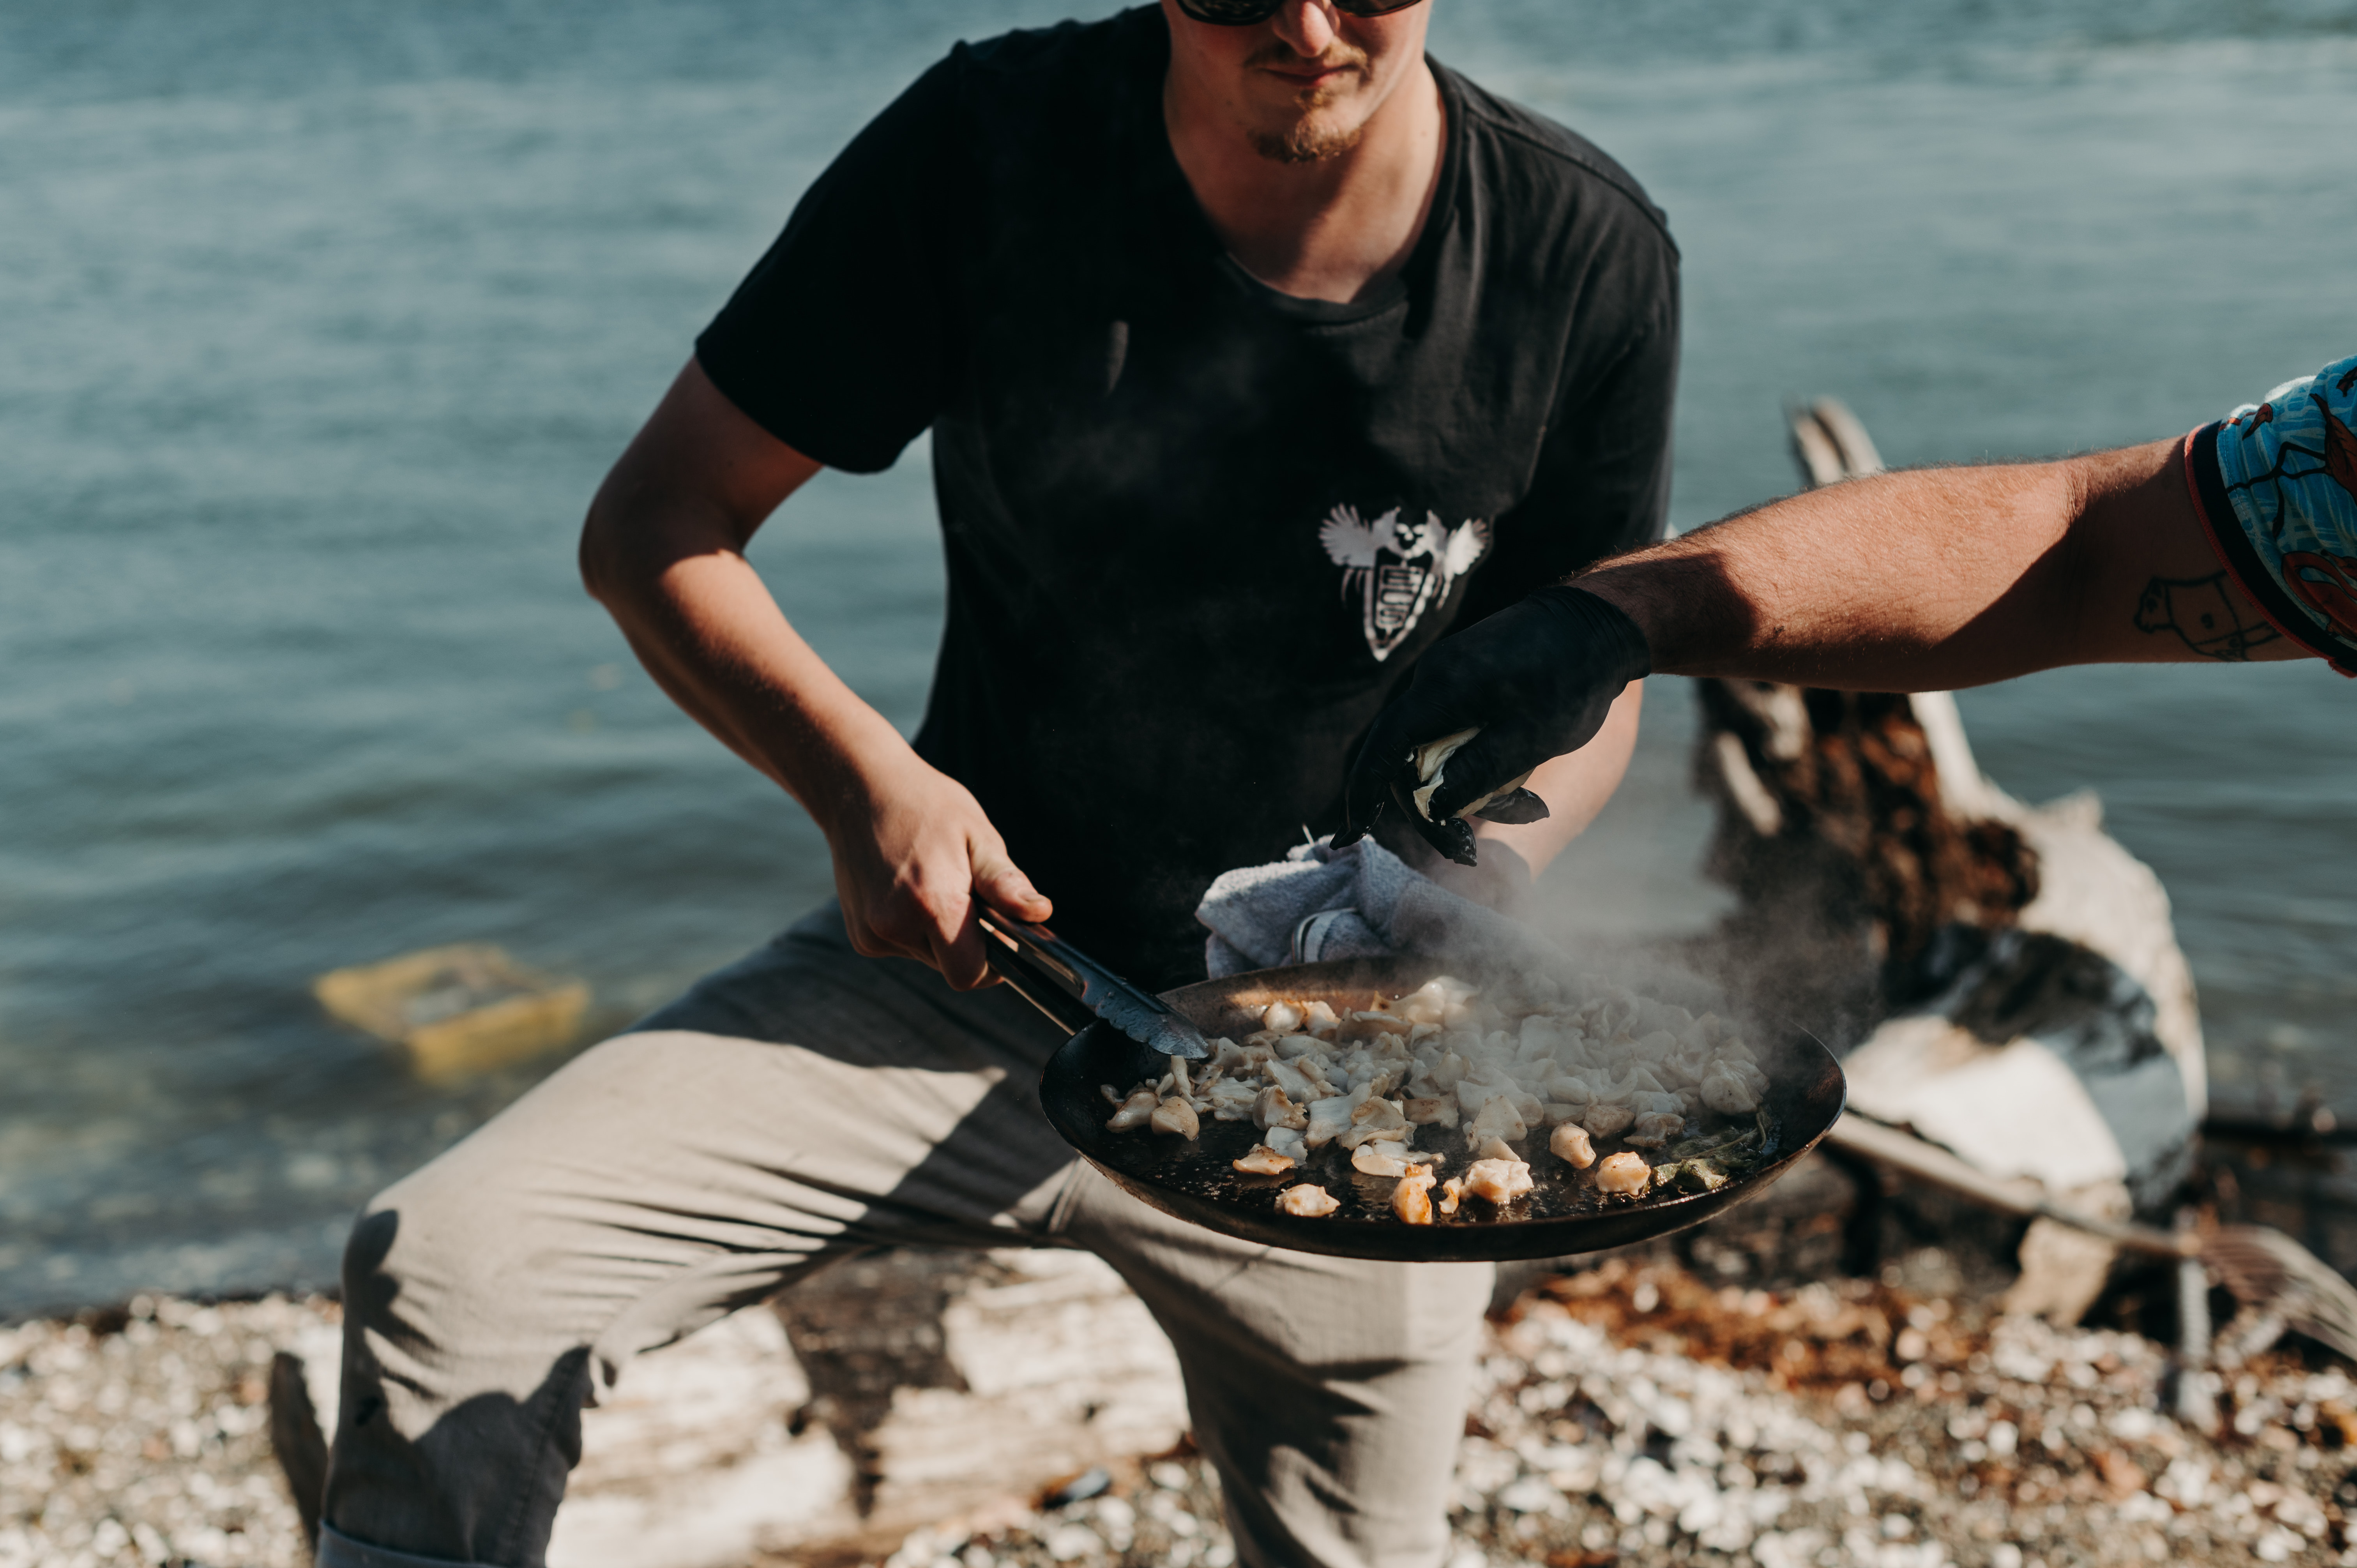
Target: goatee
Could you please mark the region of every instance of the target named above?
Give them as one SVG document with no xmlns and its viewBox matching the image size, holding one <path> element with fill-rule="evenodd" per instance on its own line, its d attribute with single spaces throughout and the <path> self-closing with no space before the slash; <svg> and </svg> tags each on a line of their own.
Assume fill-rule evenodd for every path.
<svg viewBox="0 0 2357 1568">
<path fill-rule="evenodd" d="M 1364 124 L 1343 128 L 1320 125 L 1314 120 L 1306 120 L 1286 133 L 1252 132 L 1248 136 L 1256 154 L 1271 161 L 1298 165 L 1324 161 L 1349 152 L 1362 139 Z"/>
</svg>

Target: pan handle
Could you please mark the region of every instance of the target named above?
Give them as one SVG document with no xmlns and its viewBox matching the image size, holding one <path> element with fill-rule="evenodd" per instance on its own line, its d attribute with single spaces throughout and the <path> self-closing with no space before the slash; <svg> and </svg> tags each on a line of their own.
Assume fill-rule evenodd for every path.
<svg viewBox="0 0 2357 1568">
<path fill-rule="evenodd" d="M 1098 1022 L 1095 1014 L 1080 999 L 1082 983 L 1077 974 L 1060 961 L 1026 925 L 983 905 L 976 912 L 983 929 L 985 961 L 991 971 L 1070 1036 Z"/>
</svg>

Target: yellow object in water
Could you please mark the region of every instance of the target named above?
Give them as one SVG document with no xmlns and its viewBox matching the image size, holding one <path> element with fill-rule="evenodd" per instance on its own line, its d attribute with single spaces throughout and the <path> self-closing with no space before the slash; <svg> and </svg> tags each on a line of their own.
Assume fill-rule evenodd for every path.
<svg viewBox="0 0 2357 1568">
<path fill-rule="evenodd" d="M 314 993 L 328 1013 L 339 1020 L 408 1048 L 417 1076 L 431 1081 L 447 1080 L 523 1058 L 570 1042 L 576 1035 L 589 998 L 589 986 L 538 973 L 518 964 L 500 949 L 485 943 L 431 948 L 376 963 L 331 971 L 314 981 Z"/>
</svg>

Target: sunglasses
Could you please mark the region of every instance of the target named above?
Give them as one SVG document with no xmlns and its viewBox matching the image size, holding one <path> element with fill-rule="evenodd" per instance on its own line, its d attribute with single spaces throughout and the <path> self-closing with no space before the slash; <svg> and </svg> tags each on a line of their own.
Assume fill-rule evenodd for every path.
<svg viewBox="0 0 2357 1568">
<path fill-rule="evenodd" d="M 1176 0 L 1180 10 L 1193 20 L 1217 26 L 1252 26 L 1266 21 L 1280 10 L 1285 0 Z M 1423 0 L 1328 0 L 1339 11 L 1356 17 L 1373 17 L 1406 9 Z"/>
</svg>

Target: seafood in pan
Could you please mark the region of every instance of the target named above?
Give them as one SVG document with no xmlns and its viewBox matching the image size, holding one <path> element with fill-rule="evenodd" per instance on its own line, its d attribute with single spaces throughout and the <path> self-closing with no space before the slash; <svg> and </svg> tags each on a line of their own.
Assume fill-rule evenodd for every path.
<svg viewBox="0 0 2357 1568">
<path fill-rule="evenodd" d="M 1204 1122 L 1250 1122 L 1260 1138 L 1232 1166 L 1240 1173 L 1285 1182 L 1280 1208 L 1305 1217 L 1334 1211 L 1318 1171 L 1394 1180 L 1390 1210 L 1404 1224 L 1504 1218 L 1534 1186 L 1534 1161 L 1550 1178 L 1576 1182 L 1607 1202 L 1667 1190 L 1711 1191 L 1758 1162 L 1770 1131 L 1759 1107 L 1769 1082 L 1754 1053 L 1727 1023 L 1596 980 L 1532 976 L 1482 989 L 1444 975 L 1405 995 L 1338 1009 L 1329 999 L 1278 1000 L 1263 1008 L 1256 1032 L 1211 1041 L 1212 1056 L 1198 1063 L 1172 1058 L 1163 1079 L 1122 1091 L 1104 1085 L 1111 1130 L 1197 1139 Z"/>
</svg>

